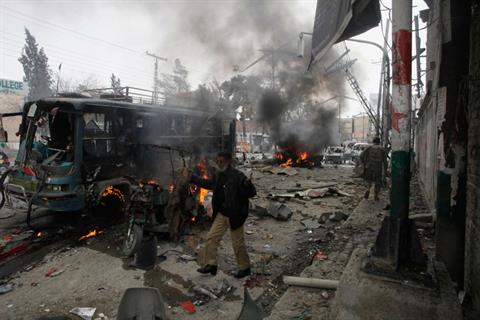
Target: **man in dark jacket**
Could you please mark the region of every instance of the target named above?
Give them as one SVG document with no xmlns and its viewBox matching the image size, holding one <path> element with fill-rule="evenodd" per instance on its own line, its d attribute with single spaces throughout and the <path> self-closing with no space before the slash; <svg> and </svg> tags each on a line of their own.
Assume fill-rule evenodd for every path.
<svg viewBox="0 0 480 320">
<path fill-rule="evenodd" d="M 210 179 L 205 179 L 192 175 L 191 182 L 203 188 L 213 190 L 212 206 L 213 208 L 213 223 L 207 235 L 205 250 L 205 259 L 206 265 L 196 271 L 203 273 L 208 273 L 215 275 L 217 271 L 217 249 L 226 231 L 230 229 L 231 239 L 239 270 L 235 275 L 238 279 L 251 274 L 250 262 L 245 243 L 243 226 L 248 216 L 249 204 L 248 199 L 256 195 L 256 190 L 250 179 L 249 179 L 241 172 L 231 166 L 232 156 L 230 152 L 220 152 L 217 157 L 216 161 L 218 168 L 218 172 Z"/>
</svg>

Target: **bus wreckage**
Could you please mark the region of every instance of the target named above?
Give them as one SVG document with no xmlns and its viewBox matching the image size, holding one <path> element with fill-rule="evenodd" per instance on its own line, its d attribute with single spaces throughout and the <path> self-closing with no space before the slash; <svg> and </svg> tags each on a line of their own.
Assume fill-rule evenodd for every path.
<svg viewBox="0 0 480 320">
<path fill-rule="evenodd" d="M 98 208 L 127 212 L 130 216 L 130 232 L 139 232 L 137 226 L 150 227 L 157 231 L 165 231 L 177 239 L 182 226 L 189 221 L 194 221 L 198 215 L 205 211 L 204 204 L 205 192 L 176 179 L 176 171 L 184 167 L 194 168 L 201 176 L 208 176 L 208 159 L 220 150 L 235 150 L 235 115 L 223 110 L 193 109 L 172 105 L 157 105 L 131 102 L 133 99 L 109 99 L 78 97 L 53 97 L 25 103 L 20 128 L 20 147 L 14 166 L 2 175 L 0 182 L 3 199 L 1 205 L 14 206 L 14 199 L 24 202 L 27 207 L 27 224 L 31 227 L 32 208 L 45 208 L 59 212 L 87 210 L 92 213 Z"/>
</svg>

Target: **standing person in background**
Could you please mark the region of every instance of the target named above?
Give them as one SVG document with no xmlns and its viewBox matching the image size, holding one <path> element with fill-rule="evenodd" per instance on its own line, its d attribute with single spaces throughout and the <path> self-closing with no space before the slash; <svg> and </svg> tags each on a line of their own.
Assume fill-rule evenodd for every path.
<svg viewBox="0 0 480 320">
<path fill-rule="evenodd" d="M 380 138 L 376 137 L 373 140 L 373 144 L 364 150 L 360 155 L 360 159 L 364 166 L 364 171 L 363 176 L 364 180 L 368 182 L 368 188 L 364 196 L 365 199 L 369 199 L 370 191 L 372 184 L 375 184 L 374 189 L 374 197 L 375 201 L 379 201 L 379 193 L 384 183 L 384 176 L 386 172 L 388 164 L 387 161 L 387 154 L 384 148 L 380 144 Z"/>
</svg>

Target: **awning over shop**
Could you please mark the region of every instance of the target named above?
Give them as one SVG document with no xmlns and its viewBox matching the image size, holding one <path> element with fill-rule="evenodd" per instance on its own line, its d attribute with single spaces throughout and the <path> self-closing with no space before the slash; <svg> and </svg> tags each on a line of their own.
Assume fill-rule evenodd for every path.
<svg viewBox="0 0 480 320">
<path fill-rule="evenodd" d="M 317 0 L 317 5 L 312 40 L 311 65 L 322 58 L 325 54 L 334 44 L 355 36 L 364 32 L 378 25 L 380 21 L 381 17 L 380 9 L 378 0 L 338 0 L 334 1 L 326 0 Z"/>
</svg>

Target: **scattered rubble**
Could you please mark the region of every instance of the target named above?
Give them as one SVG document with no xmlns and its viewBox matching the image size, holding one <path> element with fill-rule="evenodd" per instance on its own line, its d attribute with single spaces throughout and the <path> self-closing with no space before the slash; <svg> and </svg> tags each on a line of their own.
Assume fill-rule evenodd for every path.
<svg viewBox="0 0 480 320">
<path fill-rule="evenodd" d="M 74 314 L 85 320 L 92 320 L 96 310 L 96 308 L 84 307 L 77 307 L 70 310 L 71 315 L 72 314 Z"/>
<path fill-rule="evenodd" d="M 287 206 L 283 204 L 279 203 L 271 202 L 267 210 L 268 214 L 278 220 L 284 221 L 289 220 L 293 213 L 291 209 Z"/>
<path fill-rule="evenodd" d="M 329 220 L 336 222 L 339 222 L 345 220 L 349 217 L 349 215 L 344 213 L 345 212 L 340 211 L 336 211 L 329 216 Z"/>
<path fill-rule="evenodd" d="M 245 282 L 245 286 L 249 288 L 258 287 L 262 286 L 264 281 L 265 281 L 264 277 L 261 277 L 263 276 L 256 274 L 252 274 Z"/>
<path fill-rule="evenodd" d="M 0 285 L 0 294 L 4 294 L 9 292 L 13 290 L 13 285 L 11 284 L 4 284 Z"/>
<path fill-rule="evenodd" d="M 283 198 L 287 199 L 292 198 L 299 198 L 307 200 L 318 198 L 322 198 L 328 196 L 342 196 L 351 197 L 353 196 L 343 191 L 336 188 L 328 187 L 315 189 L 315 188 L 297 191 L 296 192 L 276 193 L 269 193 L 266 197 L 273 199 Z"/>
<path fill-rule="evenodd" d="M 321 225 L 316 219 L 312 218 L 308 219 L 306 219 L 301 221 L 302 224 L 304 225 L 306 229 L 316 229 L 320 227 L 321 227 Z"/>
</svg>

